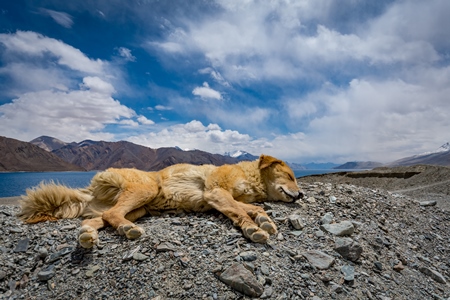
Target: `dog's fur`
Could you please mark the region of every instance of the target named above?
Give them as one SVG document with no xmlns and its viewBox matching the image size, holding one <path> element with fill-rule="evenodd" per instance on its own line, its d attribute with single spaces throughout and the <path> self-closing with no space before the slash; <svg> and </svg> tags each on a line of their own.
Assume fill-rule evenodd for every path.
<svg viewBox="0 0 450 300">
<path fill-rule="evenodd" d="M 277 227 L 261 207 L 249 204 L 253 202 L 272 201 L 292 202 L 303 196 L 297 184 L 294 174 L 287 164 L 271 156 L 261 155 L 258 160 L 251 162 L 241 162 L 237 164 L 220 166 L 206 165 L 198 166 L 186 164 L 177 164 L 156 172 L 146 172 L 133 169 L 110 169 L 96 174 L 87 188 L 81 189 L 73 189 L 52 183 L 44 184 L 27 191 L 27 195 L 21 198 L 21 212 L 17 215 L 26 222 L 30 223 L 67 218 L 85 217 L 80 230 L 79 242 L 83 248 L 90 248 L 99 242 L 97 230 L 109 224 L 117 229 L 119 233 L 130 239 L 138 238 L 145 232 L 132 222 L 152 211 L 179 210 L 190 212 L 203 212 L 215 208 L 233 221 L 235 226 L 239 226 L 246 237 L 255 242 L 265 243 L 270 235 L 277 232 Z"/>
</svg>

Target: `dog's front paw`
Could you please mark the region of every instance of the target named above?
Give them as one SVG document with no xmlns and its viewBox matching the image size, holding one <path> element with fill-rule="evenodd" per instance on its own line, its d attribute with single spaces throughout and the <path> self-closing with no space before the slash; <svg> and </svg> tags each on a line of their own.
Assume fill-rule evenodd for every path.
<svg viewBox="0 0 450 300">
<path fill-rule="evenodd" d="M 244 237 L 245 236 L 254 242 L 261 243 L 265 243 L 269 238 L 269 234 L 265 231 L 255 226 L 256 227 L 251 227 L 243 228 Z"/>
<path fill-rule="evenodd" d="M 277 228 L 273 221 L 267 216 L 266 216 L 259 214 L 255 219 L 256 224 L 262 229 L 272 235 L 277 233 Z"/>
<path fill-rule="evenodd" d="M 142 236 L 145 232 L 143 229 L 136 225 L 132 224 L 125 224 L 127 225 L 122 225 L 118 227 L 118 230 L 119 234 L 124 235 L 129 239 L 136 239 Z"/>
<path fill-rule="evenodd" d="M 80 245 L 84 248 L 88 249 L 93 247 L 94 245 L 98 245 L 99 242 L 97 230 L 87 225 L 85 225 L 80 228 L 78 240 Z"/>
</svg>

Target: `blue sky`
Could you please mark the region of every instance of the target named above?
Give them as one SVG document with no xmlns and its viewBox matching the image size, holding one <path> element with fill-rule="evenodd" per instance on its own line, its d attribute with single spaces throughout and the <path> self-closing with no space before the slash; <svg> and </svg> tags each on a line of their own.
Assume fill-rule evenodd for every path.
<svg viewBox="0 0 450 300">
<path fill-rule="evenodd" d="M 0 135 L 27 141 L 42 135 L 49 135 L 67 142 L 89 139 L 114 141 L 126 140 L 154 148 L 170 146 L 220 153 L 242 149 L 256 155 L 266 153 L 294 162 L 343 162 L 357 160 L 372 160 L 385 162 L 435 149 L 449 140 L 450 110 L 450 4 L 449 0 L 409 1 L 312 0 L 284 1 L 221 0 L 215 1 L 126 1 L 110 0 L 88 1 L 14 1 L 0 0 Z"/>
</svg>

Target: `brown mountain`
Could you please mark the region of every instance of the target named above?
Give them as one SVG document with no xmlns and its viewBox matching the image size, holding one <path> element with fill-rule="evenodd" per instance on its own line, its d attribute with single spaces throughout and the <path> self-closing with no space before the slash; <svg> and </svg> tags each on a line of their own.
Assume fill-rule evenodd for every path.
<svg viewBox="0 0 450 300">
<path fill-rule="evenodd" d="M 51 152 L 66 161 L 84 168 L 87 170 L 103 170 L 110 167 L 125 168 L 135 168 L 148 171 L 153 170 L 158 170 L 171 165 L 179 163 L 187 163 L 199 165 L 204 164 L 211 164 L 218 165 L 235 163 L 241 161 L 236 158 L 214 154 L 198 150 L 188 151 L 184 151 L 174 147 L 154 149 L 124 141 L 115 142 L 95 141 L 87 140 L 76 144 L 72 143 Z"/>
<path fill-rule="evenodd" d="M 31 143 L 38 146 L 43 149 L 50 152 L 54 150 L 56 150 L 67 145 L 68 143 L 62 141 L 56 138 L 51 137 L 47 136 L 41 136 L 37 138 L 36 138 L 29 142 Z"/>
<path fill-rule="evenodd" d="M 0 136 L 0 171 L 81 171 L 85 169 L 84 168 L 68 163 L 52 153 L 46 151 L 37 146 L 30 143 L 20 141 L 6 137 Z"/>
</svg>

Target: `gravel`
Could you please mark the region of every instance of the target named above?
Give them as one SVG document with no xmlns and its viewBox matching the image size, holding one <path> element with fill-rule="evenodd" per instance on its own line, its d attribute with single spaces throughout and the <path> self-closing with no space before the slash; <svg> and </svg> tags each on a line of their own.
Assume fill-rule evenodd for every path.
<svg viewBox="0 0 450 300">
<path fill-rule="evenodd" d="M 245 239 L 226 217 L 217 212 L 190 214 L 164 213 L 158 216 L 145 217 L 135 222 L 145 230 L 146 235 L 136 240 L 127 240 L 110 228 L 99 231 L 100 245 L 87 251 L 77 245 L 77 229 L 81 224 L 81 219 L 74 219 L 26 225 L 15 217 L 19 210 L 17 206 L 0 205 L 0 298 L 11 299 L 247 299 L 252 297 L 262 299 L 450 299 L 450 211 L 441 205 L 422 205 L 432 199 L 370 187 L 364 187 L 342 182 L 328 182 L 326 177 L 301 181 L 300 186 L 306 191 L 304 199 L 292 204 L 270 202 L 261 204 L 277 224 L 279 231 L 267 244 L 257 244 Z M 325 224 L 345 231 L 338 234 Z"/>
</svg>

